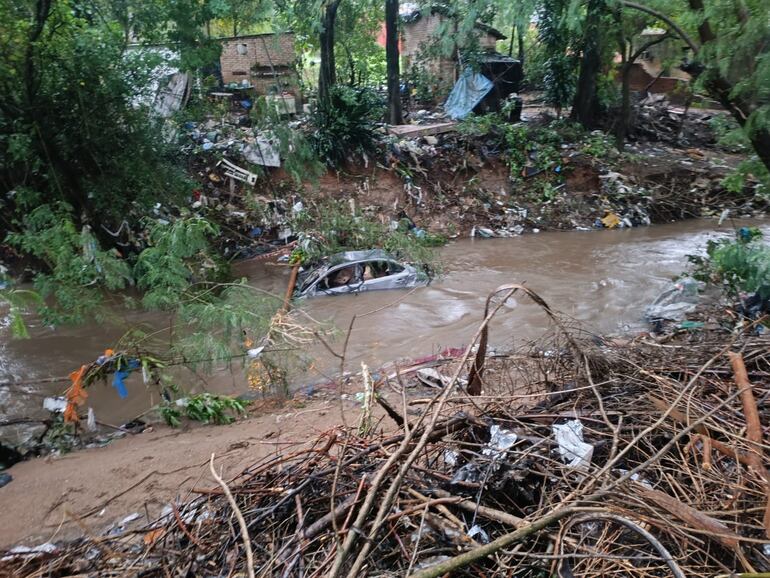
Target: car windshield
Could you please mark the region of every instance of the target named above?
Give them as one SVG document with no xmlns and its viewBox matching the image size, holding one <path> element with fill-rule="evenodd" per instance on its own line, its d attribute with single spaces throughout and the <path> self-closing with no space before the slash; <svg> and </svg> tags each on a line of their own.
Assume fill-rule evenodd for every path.
<svg viewBox="0 0 770 578">
<path fill-rule="evenodd" d="M 355 285 L 361 282 L 361 264 L 352 264 L 343 267 L 339 267 L 327 273 L 325 277 L 318 283 L 318 289 L 325 290 L 346 286 Z"/>
<path fill-rule="evenodd" d="M 303 282 L 300 291 L 304 291 L 313 285 L 318 279 L 321 275 L 323 268 L 317 268 L 319 269 L 312 270 L 307 276 Z"/>
</svg>

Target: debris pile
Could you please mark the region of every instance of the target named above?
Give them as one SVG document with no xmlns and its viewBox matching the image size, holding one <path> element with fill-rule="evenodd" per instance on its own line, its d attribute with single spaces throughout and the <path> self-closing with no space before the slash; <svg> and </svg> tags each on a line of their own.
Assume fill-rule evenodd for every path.
<svg viewBox="0 0 770 578">
<path fill-rule="evenodd" d="M 190 575 L 335 576 L 453 576 L 530 575 L 597 576 L 615 572 L 630 576 L 685 576 L 770 571 L 770 485 L 762 424 L 770 420 L 770 340 L 747 333 L 734 334 L 729 342 L 703 340 L 697 348 L 641 341 L 632 347 L 598 345 L 568 330 L 537 296 L 532 297 L 556 321 L 558 337 L 493 362 L 480 353 L 470 362 L 470 350 L 455 366 L 454 374 L 417 417 L 388 407 L 388 415 L 399 424 L 397 433 L 366 434 L 349 427 L 327 432 L 312 444 L 291 448 L 259 462 L 227 482 L 221 481 L 212 456 L 211 473 L 218 486 L 197 488 L 198 498 L 171 507 L 167 515 L 147 527 L 113 536 L 91 538 L 39 552 L 7 554 L 3 562 L 15 576 L 115 575 L 129 572 L 144 576 Z M 484 397 L 470 398 L 458 385 L 466 374 L 471 385 L 482 375 Z"/>
<path fill-rule="evenodd" d="M 713 111 L 677 107 L 671 106 L 664 94 L 651 94 L 639 103 L 636 115 L 635 130 L 638 136 L 659 142 L 680 146 L 697 146 L 702 147 L 716 144 L 717 139 L 710 122 L 715 115 Z"/>
</svg>

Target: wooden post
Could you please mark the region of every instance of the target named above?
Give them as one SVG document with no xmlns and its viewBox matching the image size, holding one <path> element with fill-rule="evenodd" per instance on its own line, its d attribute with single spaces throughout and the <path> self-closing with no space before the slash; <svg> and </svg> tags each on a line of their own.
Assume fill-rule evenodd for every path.
<svg viewBox="0 0 770 578">
<path fill-rule="evenodd" d="M 290 275 L 286 293 L 284 299 L 282 310 L 285 312 L 289 310 L 292 296 L 295 288 L 299 270 L 300 266 L 299 264 L 295 264 L 292 268 Z"/>
</svg>

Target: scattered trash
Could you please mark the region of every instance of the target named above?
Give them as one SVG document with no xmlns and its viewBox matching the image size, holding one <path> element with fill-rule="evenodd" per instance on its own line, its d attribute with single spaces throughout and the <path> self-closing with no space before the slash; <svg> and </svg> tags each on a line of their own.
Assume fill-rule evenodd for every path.
<svg viewBox="0 0 770 578">
<path fill-rule="evenodd" d="M 482 451 L 483 455 L 491 456 L 495 458 L 503 454 L 515 444 L 518 438 L 516 434 L 500 427 L 501 426 L 495 424 L 490 427 L 490 440 Z"/>
<path fill-rule="evenodd" d="M 583 426 L 581 420 L 572 420 L 563 424 L 554 424 L 553 429 L 558 445 L 558 450 L 561 457 L 571 468 L 583 470 L 588 470 L 593 454 L 594 449 L 592 445 L 583 441 Z"/>
<path fill-rule="evenodd" d="M 490 91 L 494 86 L 493 82 L 481 74 L 469 68 L 465 68 L 453 88 L 444 105 L 444 107 L 449 117 L 455 120 L 465 118 L 473 109 Z"/>
<path fill-rule="evenodd" d="M 486 531 L 477 524 L 470 528 L 467 534 L 469 538 L 473 539 L 478 536 L 479 540 L 482 544 L 487 544 L 490 540 L 489 536 Z"/>
<path fill-rule="evenodd" d="M 453 467 L 457 465 L 458 457 L 459 459 L 459 454 L 452 450 L 448 449 L 444 451 L 443 456 L 445 462 L 449 467 Z"/>
<path fill-rule="evenodd" d="M 87 416 L 87 431 L 93 432 L 97 430 L 97 426 L 94 409 L 89 406 Z"/>
<path fill-rule="evenodd" d="M 43 408 L 50 412 L 57 413 L 63 413 L 67 406 L 67 400 L 62 397 L 46 397 L 43 401 Z"/>
<path fill-rule="evenodd" d="M 614 228 L 621 224 L 621 219 L 614 213 L 611 212 L 601 219 L 602 224 L 607 228 Z"/>
<path fill-rule="evenodd" d="M 232 575 L 246 572 L 241 540 L 231 540 L 234 517 L 241 514 L 252 537 L 258 532 L 264 547 L 254 548 L 253 568 L 263 575 L 292 575 L 301 559 L 303 573 L 330 574 L 338 550 L 333 536 L 357 524 L 346 568 L 360 555 L 367 575 L 407 576 L 427 567 L 473 577 L 500 566 L 512 575 L 548 575 L 555 556 L 590 561 L 589 575 L 673 576 L 716 575 L 729 569 L 766 571 L 770 542 L 763 518 L 767 499 L 765 474 L 752 454 L 738 450 L 762 436 L 760 417 L 768 391 L 765 375 L 767 338 L 744 333 L 725 336 L 723 340 L 701 340 L 696 348 L 662 347 L 657 343 L 608 344 L 590 349 L 591 362 L 604 371 L 590 392 L 584 363 L 574 363 L 575 350 L 563 347 L 564 338 L 581 339 L 580 331 L 544 337 L 534 351 L 553 351 L 553 357 L 532 356 L 533 344 L 486 360 L 485 389 L 489 398 L 474 399 L 474 413 L 458 411 L 468 401 L 465 393 L 449 399 L 438 391 L 432 421 L 413 421 L 396 431 L 362 437 L 356 427 L 338 427 L 333 434 L 283 448 L 280 461 L 270 454 L 229 477 L 228 488 L 237 501 L 237 513 L 225 493 L 205 491 L 164 510 L 162 517 L 132 531 L 82 538 L 44 557 L 4 561 L 12 575 L 36 573 L 64 575 L 85 558 L 93 575 L 153 572 L 160 567 L 186 567 L 198 576 L 228 559 Z M 493 398 L 506 395 L 511 366 L 518 370 L 517 388 L 543 392 L 544 369 L 558 367 L 549 377 L 549 394 L 523 408 Z M 582 473 L 584 484 L 564 472 L 571 467 Z M 691 378 L 707 364 L 710 371 L 697 382 Z M 726 342 L 742 352 L 725 356 Z M 437 569 L 434 565 L 452 559 L 452 568 Z M 133 514 L 117 523 L 131 529 Z M 560 534 L 560 547 L 553 549 L 554 530 Z"/>
<path fill-rule="evenodd" d="M 30 547 L 21 545 L 13 547 L 9 550 L 7 555 L 0 559 L 0 561 L 7 561 L 18 557 L 29 558 L 39 556 L 43 554 L 53 554 L 59 549 L 55 544 L 48 542 L 39 545 Z"/>
<path fill-rule="evenodd" d="M 662 320 L 677 321 L 681 320 L 684 316 L 695 308 L 699 301 L 699 294 L 700 284 L 693 279 L 687 278 L 683 278 L 673 284 L 673 286 L 663 291 L 645 310 L 645 318 L 650 322 L 654 322 Z"/>
<path fill-rule="evenodd" d="M 9 474 L 5 472 L 0 472 L 0 488 L 1 488 L 10 483 L 13 479 L 13 477 Z"/>
<path fill-rule="evenodd" d="M 428 387 L 439 388 L 445 387 L 450 382 L 450 378 L 441 374 L 436 370 L 432 368 L 425 368 L 417 371 L 416 374 L 418 380 Z"/>
<path fill-rule="evenodd" d="M 705 322 L 695 321 L 691 321 L 685 320 L 676 325 L 677 329 L 684 330 L 693 331 L 701 329 L 705 326 Z"/>
<path fill-rule="evenodd" d="M 228 160 L 223 158 L 216 166 L 224 165 L 225 170 L 224 174 L 229 177 L 240 181 L 245 182 L 249 185 L 254 186 L 257 180 L 257 175 L 232 163 Z"/>
<path fill-rule="evenodd" d="M 261 347 L 254 348 L 247 350 L 247 353 L 248 357 L 252 358 L 256 358 L 260 356 L 265 347 L 263 346 L 259 346 Z"/>
</svg>

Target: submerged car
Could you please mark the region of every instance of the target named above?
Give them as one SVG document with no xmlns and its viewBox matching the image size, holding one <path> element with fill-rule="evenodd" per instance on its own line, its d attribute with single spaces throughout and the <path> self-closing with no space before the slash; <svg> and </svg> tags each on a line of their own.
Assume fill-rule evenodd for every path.
<svg viewBox="0 0 770 578">
<path fill-rule="evenodd" d="M 350 251 L 337 254 L 323 261 L 321 265 L 301 275 L 295 294 L 296 297 L 309 297 L 323 295 L 335 295 L 367 291 L 406 288 L 410 288 L 429 284 L 430 278 L 425 272 L 412 265 L 399 261 L 383 250 L 376 249 L 363 251 Z"/>
</svg>

